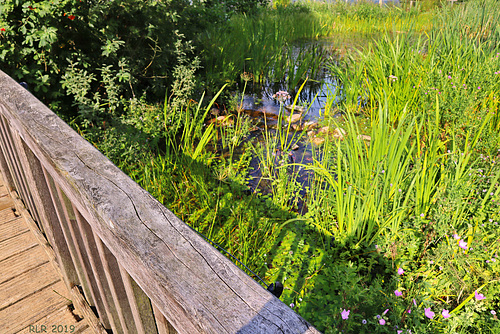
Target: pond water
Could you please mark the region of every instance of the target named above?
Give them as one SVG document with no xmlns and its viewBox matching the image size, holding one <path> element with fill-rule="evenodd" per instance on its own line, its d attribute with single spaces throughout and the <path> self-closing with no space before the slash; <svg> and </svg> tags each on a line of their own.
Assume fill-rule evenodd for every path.
<svg viewBox="0 0 500 334">
<path fill-rule="evenodd" d="M 275 136 L 280 110 L 286 115 L 290 115 L 290 111 L 283 108 L 280 101 L 276 100 L 273 96 L 277 91 L 287 91 L 291 97 L 283 105 L 291 105 L 298 94 L 296 105 L 304 108 L 303 116 L 300 122 L 294 123 L 298 130 L 302 130 L 305 124 L 317 123 L 315 135 L 325 117 L 325 105 L 333 117 L 340 123 L 342 122 L 342 113 L 335 108 L 342 96 L 342 86 L 337 78 L 330 74 L 325 64 L 329 62 L 334 62 L 347 53 L 364 47 L 368 41 L 376 37 L 372 34 L 358 34 L 345 34 L 322 39 L 315 41 L 302 41 L 296 46 L 297 50 L 304 50 L 304 45 L 314 44 L 327 50 L 328 59 L 323 59 L 323 66 L 315 78 L 307 78 L 302 91 L 297 91 L 304 80 L 296 87 L 289 87 L 285 81 L 279 82 L 269 82 L 264 85 L 258 85 L 248 81 L 246 87 L 242 84 L 239 90 L 234 93 L 240 110 L 249 115 L 253 125 L 253 130 L 246 140 L 251 141 L 254 146 L 265 144 L 264 130 L 268 130 L 271 136 Z M 312 164 L 315 160 L 322 161 L 321 145 L 314 142 L 310 129 L 305 130 L 301 137 L 298 133 L 291 133 L 286 140 L 291 144 L 285 153 L 278 149 L 273 152 L 275 165 L 286 163 Z M 248 183 L 249 188 L 253 191 L 257 190 L 264 194 L 271 194 L 270 180 L 262 175 L 263 164 L 255 154 L 250 164 Z M 312 183 L 312 171 L 295 166 L 287 169 L 291 173 L 295 173 L 301 188 L 298 195 L 303 198 L 299 201 L 297 210 L 303 213 L 307 211 L 304 202 L 307 187 Z M 242 152 L 236 152 L 236 156 Z"/>
</svg>

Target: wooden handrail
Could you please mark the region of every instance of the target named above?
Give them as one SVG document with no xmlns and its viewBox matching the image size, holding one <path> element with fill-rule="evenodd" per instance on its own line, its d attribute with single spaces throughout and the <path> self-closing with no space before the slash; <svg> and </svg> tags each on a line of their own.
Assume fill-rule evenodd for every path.
<svg viewBox="0 0 500 334">
<path fill-rule="evenodd" d="M 116 333 L 256 333 L 318 333 L 318 331 L 237 267 L 126 175 L 43 104 L 7 75 L 0 70 L 0 167 L 9 187 L 16 189 L 30 213 L 54 249 L 66 282 L 70 288 L 76 286 L 82 290 L 88 303 L 95 308 L 102 325 Z"/>
</svg>

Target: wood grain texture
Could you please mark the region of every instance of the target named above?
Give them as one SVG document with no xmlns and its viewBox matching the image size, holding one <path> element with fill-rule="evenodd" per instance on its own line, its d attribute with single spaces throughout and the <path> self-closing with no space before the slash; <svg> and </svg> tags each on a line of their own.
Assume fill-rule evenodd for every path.
<svg viewBox="0 0 500 334">
<path fill-rule="evenodd" d="M 91 145 L 83 139 L 39 101 L 2 72 L 0 72 L 0 111 L 75 206 L 120 264 L 130 275 L 179 333 L 318 333 L 318 331 L 242 271 L 123 173 Z"/>
<path fill-rule="evenodd" d="M 56 331 L 68 329 L 70 333 L 73 325 L 74 333 L 86 331 L 89 327 L 83 317 L 77 317 L 69 307 L 71 295 L 61 280 L 62 276 L 54 262 L 55 254 L 19 199 L 17 193 L 13 190 L 7 196 L 11 199 L 12 205 L 5 208 L 0 213 L 2 217 L 7 217 L 4 212 L 13 212 L 12 207 L 16 208 L 16 218 L 10 221 L 1 223 L 0 227 L 10 226 L 15 223 L 17 227 L 27 231 L 0 241 L 0 258 L 4 258 L 0 263 L 0 333 L 5 334 L 42 332 L 45 327 L 49 333 L 55 328 L 51 327 L 57 325 Z M 3 191 L 7 189 L 0 185 L 0 196 L 5 197 Z M 38 244 L 32 247 L 33 240 L 37 240 Z M 0 175 L 0 182 L 2 182 L 2 175 Z M 22 235 L 24 238 L 15 238 Z"/>
<path fill-rule="evenodd" d="M 58 310 L 71 303 L 68 299 L 64 297 L 64 291 L 67 291 L 63 282 L 59 281 L 58 283 L 49 286 L 35 294 L 33 294 L 21 300 L 7 308 L 0 310 L 0 328 L 2 329 L 2 333 L 15 333 L 33 324 L 45 316 Z"/>
</svg>

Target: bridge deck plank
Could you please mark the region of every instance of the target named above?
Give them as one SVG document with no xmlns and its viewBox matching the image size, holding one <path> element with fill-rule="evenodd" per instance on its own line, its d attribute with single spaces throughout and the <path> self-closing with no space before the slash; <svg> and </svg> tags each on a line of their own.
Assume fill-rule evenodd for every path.
<svg viewBox="0 0 500 334">
<path fill-rule="evenodd" d="M 0 185 L 0 326 L 2 334 L 27 333 L 61 331 L 69 333 L 93 333 L 86 320 L 81 318 L 73 309 L 70 293 L 51 262 L 50 258 L 38 242 L 26 221 L 18 212 L 4 185 Z"/>
</svg>

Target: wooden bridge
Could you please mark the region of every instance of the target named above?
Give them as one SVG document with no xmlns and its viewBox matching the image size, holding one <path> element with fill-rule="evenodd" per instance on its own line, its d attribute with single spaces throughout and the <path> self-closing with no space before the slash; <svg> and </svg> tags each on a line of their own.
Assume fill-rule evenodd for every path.
<svg viewBox="0 0 500 334">
<path fill-rule="evenodd" d="M 57 333 L 142 333 L 146 334 L 189 333 L 319 333 L 314 328 L 241 270 L 127 176 L 26 90 L 0 70 L 0 169 L 4 182 L 0 189 L 0 333 L 30 333 L 38 332 Z"/>
</svg>

